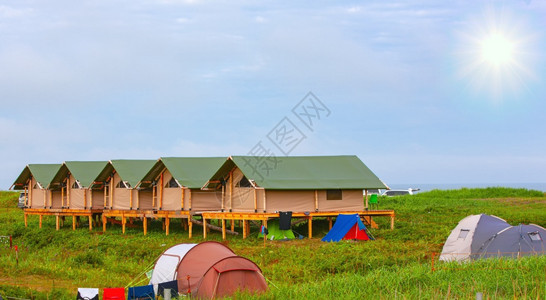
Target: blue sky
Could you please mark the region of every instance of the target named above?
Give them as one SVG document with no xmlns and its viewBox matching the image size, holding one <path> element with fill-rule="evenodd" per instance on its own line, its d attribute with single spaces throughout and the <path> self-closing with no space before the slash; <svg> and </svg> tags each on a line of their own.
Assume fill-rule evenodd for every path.
<svg viewBox="0 0 546 300">
<path fill-rule="evenodd" d="M 278 155 L 283 154 L 267 136 L 285 117 L 306 136 L 289 155 L 358 155 L 385 183 L 497 183 L 546 182 L 545 96 L 546 2 L 540 1 L 319 1 L 309 2 L 164 0 L 147 1 L 0 1 L 0 169 L 0 189 L 7 189 L 28 163 L 56 163 L 68 160 L 104 160 L 122 158 L 157 158 L 163 156 L 222 156 L 247 154 L 258 142 Z M 495 66 L 483 61 L 482 42 L 494 32 L 504 35 L 512 47 L 510 62 Z M 331 113 L 319 115 L 310 129 L 291 111 L 311 91 Z"/>
</svg>

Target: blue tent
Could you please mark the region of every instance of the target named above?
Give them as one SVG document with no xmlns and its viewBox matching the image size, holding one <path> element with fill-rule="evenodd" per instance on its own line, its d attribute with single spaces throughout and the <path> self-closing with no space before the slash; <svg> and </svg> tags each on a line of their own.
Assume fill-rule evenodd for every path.
<svg viewBox="0 0 546 300">
<path fill-rule="evenodd" d="M 358 214 L 339 214 L 333 227 L 328 233 L 322 240 L 328 242 L 334 241 L 335 242 L 339 241 L 343 239 L 362 240 L 367 240 L 371 239 L 366 230 L 366 226 L 362 222 Z"/>
<path fill-rule="evenodd" d="M 134 300 L 155 299 L 155 295 L 153 287 L 153 285 L 146 285 L 148 286 L 144 286 L 130 287 L 128 290 L 127 300 Z"/>
</svg>

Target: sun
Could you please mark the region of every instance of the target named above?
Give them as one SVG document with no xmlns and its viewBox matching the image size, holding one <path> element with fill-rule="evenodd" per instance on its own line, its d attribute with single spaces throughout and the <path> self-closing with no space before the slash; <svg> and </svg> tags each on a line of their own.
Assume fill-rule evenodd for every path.
<svg viewBox="0 0 546 300">
<path fill-rule="evenodd" d="M 484 39 L 481 44 L 481 51 L 482 59 L 487 62 L 493 65 L 498 67 L 509 63 L 513 61 L 514 49 L 514 43 L 500 33 L 494 33 Z"/>
</svg>

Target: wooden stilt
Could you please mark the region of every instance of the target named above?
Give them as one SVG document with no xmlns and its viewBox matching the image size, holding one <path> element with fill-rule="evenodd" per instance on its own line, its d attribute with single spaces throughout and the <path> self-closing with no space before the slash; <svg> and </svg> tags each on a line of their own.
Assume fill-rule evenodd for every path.
<svg viewBox="0 0 546 300">
<path fill-rule="evenodd" d="M 332 217 L 328 217 L 329 226 L 329 230 L 333 229 L 332 228 Z"/>
<path fill-rule="evenodd" d="M 231 226 L 231 231 L 235 231 L 235 220 L 233 219 L 230 220 Z"/>
<path fill-rule="evenodd" d="M 188 227 L 189 234 L 188 232 L 189 236 L 190 240 L 192 237 L 192 228 L 193 224 L 191 220 L 191 216 L 189 216 L 188 219 L 188 226 L 189 228 Z"/>
<path fill-rule="evenodd" d="M 206 219 L 203 217 L 202 221 L 203 223 L 203 238 L 206 239 L 207 237 L 207 226 L 206 228 L 207 223 Z"/>
<path fill-rule="evenodd" d="M 170 219 L 168 216 L 166 219 L 166 235 L 169 235 Z"/>
<path fill-rule="evenodd" d="M 88 220 L 89 222 L 89 230 L 92 231 L 92 227 L 93 219 L 91 215 L 90 215 L 88 219 L 90 220 Z"/>
<path fill-rule="evenodd" d="M 368 200 L 368 191 L 369 190 L 365 189 L 365 196 L 364 194 L 365 202 L 365 209 L 368 210 L 369 203 Z"/>
<path fill-rule="evenodd" d="M 309 239 L 313 238 L 312 237 L 312 217 L 309 217 L 308 219 L 308 223 Z"/>
<path fill-rule="evenodd" d="M 74 231 L 76 228 L 76 216 L 72 216 L 72 225 Z"/>
<path fill-rule="evenodd" d="M 28 216 L 25 212 L 24 217 L 25 228 L 26 227 L 28 227 Z"/>
<path fill-rule="evenodd" d="M 182 219 L 181 218 L 181 223 L 185 231 L 189 230 L 188 229 L 188 220 Z"/>
<path fill-rule="evenodd" d="M 125 234 L 126 228 L 126 219 L 123 215 L 121 218 L 122 228 L 122 234 Z"/>
<path fill-rule="evenodd" d="M 243 222 L 246 222 L 247 236 L 247 238 L 250 234 L 250 225 L 249 220 L 247 220 Z"/>
<path fill-rule="evenodd" d="M 247 224 L 245 220 L 243 220 L 243 227 L 242 225 L 243 229 L 243 239 L 246 239 L 247 236 L 247 232 L 246 228 L 247 230 L 246 226 Z"/>
<path fill-rule="evenodd" d="M 57 214 L 56 219 L 56 230 L 58 231 L 60 228 L 60 218 Z"/>
<path fill-rule="evenodd" d="M 143 229 L 144 235 L 147 235 L 147 217 L 144 217 L 143 222 Z"/>
<path fill-rule="evenodd" d="M 226 220 L 224 219 L 221 220 L 222 224 L 222 239 L 225 240 L 226 240 Z"/>
<path fill-rule="evenodd" d="M 390 225 L 392 231 L 394 228 L 394 223 L 395 217 L 394 215 L 389 218 L 391 218 L 390 222 L 391 220 Z"/>
<path fill-rule="evenodd" d="M 102 218 L 103 228 L 103 232 L 106 232 L 107 219 L 106 216 L 103 215 Z"/>
<path fill-rule="evenodd" d="M 42 215 L 39 215 L 39 228 L 42 228 Z"/>
</svg>

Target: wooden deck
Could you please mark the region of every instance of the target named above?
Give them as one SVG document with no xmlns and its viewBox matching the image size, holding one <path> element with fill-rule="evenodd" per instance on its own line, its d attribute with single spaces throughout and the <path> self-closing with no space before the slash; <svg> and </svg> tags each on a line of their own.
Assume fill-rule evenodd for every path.
<svg viewBox="0 0 546 300">
<path fill-rule="evenodd" d="M 188 232 L 190 238 L 192 238 L 192 232 L 193 222 L 192 216 L 201 216 L 203 225 L 203 238 L 207 239 L 207 221 L 216 220 L 221 224 L 222 238 L 226 240 L 226 220 L 230 221 L 231 231 L 235 231 L 235 222 L 239 220 L 242 224 L 243 238 L 247 238 L 250 233 L 250 228 L 249 221 L 262 221 L 263 226 L 267 226 L 267 221 L 273 219 L 279 218 L 279 213 L 232 212 L 210 212 L 147 210 L 87 210 L 65 209 L 32 209 L 26 208 L 24 212 L 25 227 L 28 226 L 27 219 L 29 215 L 38 215 L 40 219 L 40 229 L 42 226 L 42 220 L 43 216 L 56 216 L 56 229 L 59 230 L 65 217 L 72 217 L 73 230 L 75 230 L 77 217 L 89 217 L 89 230 L 93 229 L 93 217 L 100 216 L 102 221 L 103 231 L 105 233 L 107 223 L 121 224 L 123 233 L 125 233 L 128 219 L 131 224 L 134 219 L 141 219 L 143 222 L 143 234 L 147 235 L 148 219 L 162 219 L 164 228 L 166 235 L 169 235 L 170 219 L 186 219 L 182 223 Z M 292 218 L 306 220 L 308 223 L 309 238 L 312 238 L 312 226 L 313 218 L 322 217 L 326 217 L 329 222 L 330 230 L 332 226 L 332 218 L 336 217 L 340 214 L 358 214 L 365 223 L 373 228 L 378 228 L 377 224 L 373 221 L 373 217 L 390 217 L 390 228 L 394 229 L 395 210 L 368 210 L 366 211 L 343 211 L 321 212 L 310 212 L 306 213 L 296 212 L 292 213 Z M 115 219 L 120 217 L 121 221 Z"/>
</svg>

